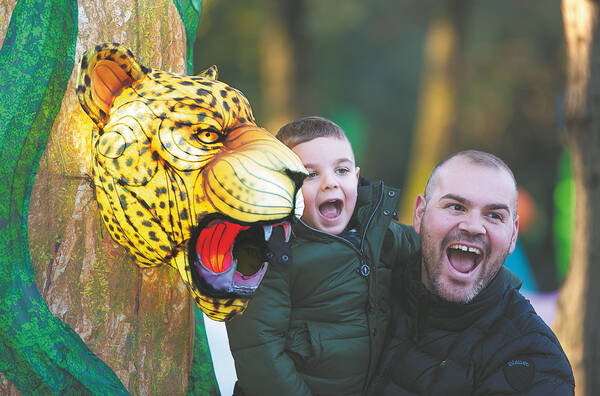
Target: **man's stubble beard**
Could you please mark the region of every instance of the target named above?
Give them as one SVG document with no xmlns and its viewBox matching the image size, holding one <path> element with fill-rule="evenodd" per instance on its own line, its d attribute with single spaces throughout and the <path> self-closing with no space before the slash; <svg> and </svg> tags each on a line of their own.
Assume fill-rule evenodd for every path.
<svg viewBox="0 0 600 396">
<path fill-rule="evenodd" d="M 447 301 L 463 304 L 468 304 L 489 284 L 499 271 L 508 254 L 509 247 L 492 263 L 488 263 L 490 250 L 486 242 L 486 261 L 479 263 L 479 266 L 484 266 L 480 271 L 480 273 L 474 284 L 470 286 L 466 293 L 458 293 L 447 292 L 447 288 L 442 280 L 443 267 L 445 264 L 444 260 L 445 250 L 442 248 L 446 245 L 446 241 L 451 234 L 449 234 L 444 238 L 439 246 L 432 246 L 428 233 L 424 214 L 421 225 L 422 233 L 421 241 L 422 257 L 421 268 L 423 268 L 422 276 L 428 277 L 427 281 L 430 285 L 432 293 Z M 451 283 L 454 290 L 459 290 L 462 292 L 461 287 Z M 432 256 L 436 261 L 438 265 L 431 266 L 431 260 Z M 497 268 L 497 271 L 484 271 L 490 268 Z M 421 281 L 427 286 L 425 278 Z"/>
</svg>

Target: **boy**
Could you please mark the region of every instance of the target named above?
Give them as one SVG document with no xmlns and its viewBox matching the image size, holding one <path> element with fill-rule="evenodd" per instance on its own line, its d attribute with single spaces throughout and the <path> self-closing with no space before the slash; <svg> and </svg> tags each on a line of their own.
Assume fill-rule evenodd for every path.
<svg viewBox="0 0 600 396">
<path fill-rule="evenodd" d="M 398 191 L 384 186 L 382 182 L 371 184 L 359 178 L 359 169 L 355 164 L 351 145 L 344 132 L 335 123 L 320 117 L 306 117 L 281 127 L 277 137 L 297 154 L 310 174 L 302 185 L 305 207 L 301 220 L 293 228 L 292 246 L 293 264 L 271 266 L 244 314 L 227 323 L 230 346 L 235 362 L 238 379 L 234 395 L 360 395 L 371 378 L 380 355 L 390 314 L 388 303 L 393 263 L 404 261 L 419 248 L 418 239 L 411 228 L 392 222 L 398 198 Z"/>
</svg>

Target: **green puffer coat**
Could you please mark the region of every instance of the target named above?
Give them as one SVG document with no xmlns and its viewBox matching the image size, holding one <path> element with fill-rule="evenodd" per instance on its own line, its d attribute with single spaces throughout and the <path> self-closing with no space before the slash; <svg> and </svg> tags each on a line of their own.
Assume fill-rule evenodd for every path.
<svg viewBox="0 0 600 396">
<path fill-rule="evenodd" d="M 294 226 L 292 244 L 293 264 L 288 266 L 283 265 L 271 266 L 244 314 L 235 318 L 227 324 L 230 346 L 235 362 L 239 385 L 247 395 L 358 395 L 362 393 L 372 375 L 382 351 L 385 335 L 390 319 L 390 306 L 391 268 L 398 263 L 403 264 L 419 247 L 418 238 L 411 227 L 392 222 L 399 194 L 397 190 L 384 187 L 382 182 L 360 186 L 353 222 L 359 223 L 361 240 L 358 248 L 346 239 L 314 229 L 301 222 Z"/>
</svg>

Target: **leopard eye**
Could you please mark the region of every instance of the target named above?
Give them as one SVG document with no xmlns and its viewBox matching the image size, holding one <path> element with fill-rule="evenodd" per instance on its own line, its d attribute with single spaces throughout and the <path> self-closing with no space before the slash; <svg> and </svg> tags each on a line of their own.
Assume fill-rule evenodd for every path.
<svg viewBox="0 0 600 396">
<path fill-rule="evenodd" d="M 196 135 L 197 138 L 203 143 L 207 144 L 211 144 L 215 143 L 220 140 L 221 136 L 215 130 L 211 129 L 204 129 L 206 130 L 199 131 Z"/>
</svg>

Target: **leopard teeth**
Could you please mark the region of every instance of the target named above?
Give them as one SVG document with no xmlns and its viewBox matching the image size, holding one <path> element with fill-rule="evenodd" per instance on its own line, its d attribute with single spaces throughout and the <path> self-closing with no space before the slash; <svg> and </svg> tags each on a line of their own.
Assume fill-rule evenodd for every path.
<svg viewBox="0 0 600 396">
<path fill-rule="evenodd" d="M 263 226 L 265 241 L 269 241 L 270 238 L 272 234 L 273 226 L 271 225 L 265 225 Z"/>
</svg>

